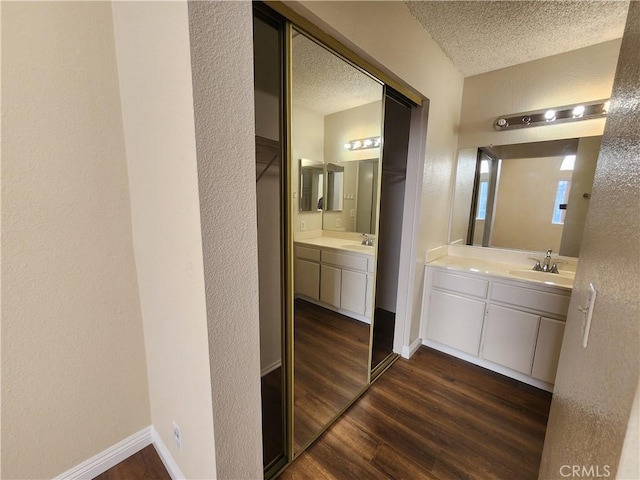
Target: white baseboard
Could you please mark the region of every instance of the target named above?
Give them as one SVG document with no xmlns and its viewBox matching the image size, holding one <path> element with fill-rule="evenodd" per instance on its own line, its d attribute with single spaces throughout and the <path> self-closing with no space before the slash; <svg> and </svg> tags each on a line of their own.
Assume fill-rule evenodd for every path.
<svg viewBox="0 0 640 480">
<path fill-rule="evenodd" d="M 130 436 L 90 458 L 73 468 L 56 477 L 55 480 L 77 480 L 92 479 L 101 474 L 152 443 L 152 427 L 149 426 Z"/>
<path fill-rule="evenodd" d="M 180 480 L 185 478 L 166 446 L 152 425 L 139 431 L 56 477 L 54 480 L 90 480 L 103 473 L 124 460 L 151 444 L 153 444 L 166 469 L 173 480 Z"/>
<path fill-rule="evenodd" d="M 401 354 L 403 358 L 408 359 L 412 357 L 413 355 L 419 348 L 422 344 L 422 340 L 420 338 L 416 338 L 410 345 L 407 345 L 403 346 L 402 350 L 402 354 Z"/>
<path fill-rule="evenodd" d="M 151 436 L 156 450 L 169 474 L 173 480 L 181 480 L 185 478 L 179 467 L 170 453 L 167 447 L 153 426 L 151 426 Z"/>
<path fill-rule="evenodd" d="M 261 377 L 265 377 L 264 376 L 281 367 L 282 363 L 280 359 L 275 362 L 274 362 L 270 365 L 267 366 L 261 370 Z"/>
</svg>

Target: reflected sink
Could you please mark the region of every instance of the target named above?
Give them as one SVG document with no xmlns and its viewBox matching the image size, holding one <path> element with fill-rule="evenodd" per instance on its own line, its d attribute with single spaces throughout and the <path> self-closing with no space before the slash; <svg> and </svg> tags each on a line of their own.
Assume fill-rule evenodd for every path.
<svg viewBox="0 0 640 480">
<path fill-rule="evenodd" d="M 509 274 L 524 279 L 542 282 L 546 284 L 567 287 L 572 287 L 574 282 L 574 277 L 567 274 L 555 274 L 527 269 L 518 269 L 509 271 Z"/>
<path fill-rule="evenodd" d="M 374 252 L 374 246 L 370 246 L 357 244 L 345 244 L 347 245 L 342 245 L 341 248 L 366 253 L 373 254 Z"/>
</svg>

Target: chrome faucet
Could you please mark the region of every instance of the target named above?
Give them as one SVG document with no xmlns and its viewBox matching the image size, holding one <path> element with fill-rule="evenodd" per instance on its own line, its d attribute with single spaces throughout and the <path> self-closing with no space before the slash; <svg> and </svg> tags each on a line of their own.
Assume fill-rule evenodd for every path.
<svg viewBox="0 0 640 480">
<path fill-rule="evenodd" d="M 373 246 L 374 244 L 374 239 L 371 238 L 370 239 L 368 234 L 364 233 L 363 235 L 362 233 L 362 240 L 361 245 L 369 246 Z"/>
<path fill-rule="evenodd" d="M 552 259 L 551 255 L 552 251 L 550 248 L 546 253 L 545 257 L 541 265 L 541 261 L 535 258 L 529 257 L 530 259 L 536 261 L 532 269 L 532 270 L 558 274 L 559 272 L 557 267 L 557 263 L 562 263 L 560 262 L 553 262 L 552 264 Z"/>
<path fill-rule="evenodd" d="M 552 269 L 551 262 L 551 256 L 552 250 L 550 249 L 546 251 L 546 255 L 543 261 L 542 266 L 542 271 L 544 272 L 548 272 Z"/>
</svg>

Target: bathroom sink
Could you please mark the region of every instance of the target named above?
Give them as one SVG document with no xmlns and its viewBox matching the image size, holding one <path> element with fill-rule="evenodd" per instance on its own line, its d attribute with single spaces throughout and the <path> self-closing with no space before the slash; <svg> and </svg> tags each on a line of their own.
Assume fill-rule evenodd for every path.
<svg viewBox="0 0 640 480">
<path fill-rule="evenodd" d="M 542 282 L 546 284 L 567 287 L 572 287 L 574 282 L 574 277 L 566 274 L 558 274 L 526 269 L 518 269 L 509 271 L 509 274 L 524 279 Z"/>
<path fill-rule="evenodd" d="M 347 245 L 342 245 L 341 248 L 352 250 L 365 253 L 373 254 L 374 252 L 374 246 L 370 246 L 358 244 L 345 244 Z"/>
</svg>

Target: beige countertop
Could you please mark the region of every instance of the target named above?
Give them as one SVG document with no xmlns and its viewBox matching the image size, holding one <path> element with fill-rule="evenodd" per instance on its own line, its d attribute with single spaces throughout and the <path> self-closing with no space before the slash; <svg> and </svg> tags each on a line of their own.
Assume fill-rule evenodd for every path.
<svg viewBox="0 0 640 480">
<path fill-rule="evenodd" d="M 438 267 L 450 270 L 502 277 L 511 280 L 526 281 L 538 284 L 559 287 L 567 289 L 572 289 L 575 273 L 559 268 L 560 274 L 554 274 L 543 272 L 537 272 L 532 270 L 532 265 L 528 265 L 509 263 L 501 263 L 492 260 L 446 255 L 426 264 L 429 267 Z"/>
<path fill-rule="evenodd" d="M 295 244 L 303 246 L 327 249 L 327 248 L 348 253 L 370 256 L 374 256 L 375 246 L 367 246 L 361 245 L 361 241 L 350 240 L 346 239 L 324 236 L 312 238 L 295 240 Z"/>
</svg>

